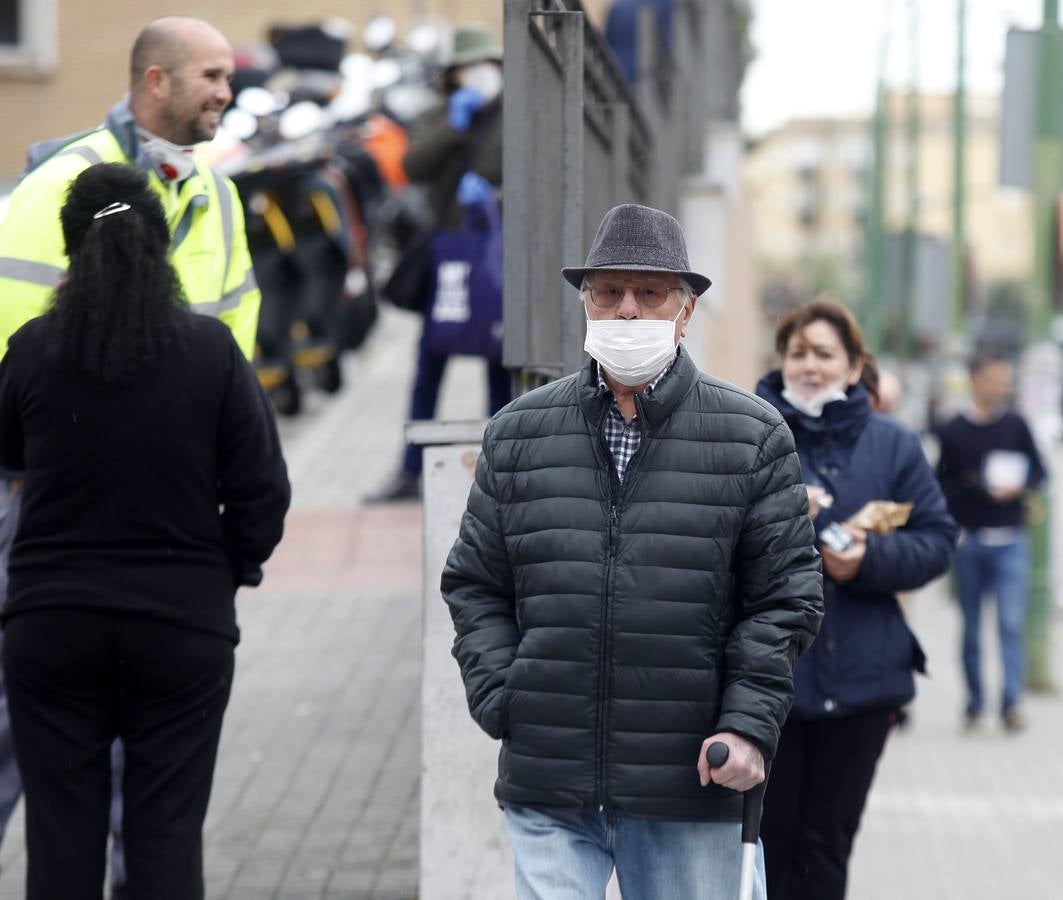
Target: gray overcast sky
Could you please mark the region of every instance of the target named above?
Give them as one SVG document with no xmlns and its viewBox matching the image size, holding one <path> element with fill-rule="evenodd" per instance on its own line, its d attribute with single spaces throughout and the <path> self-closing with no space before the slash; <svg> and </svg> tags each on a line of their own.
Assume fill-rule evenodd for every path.
<svg viewBox="0 0 1063 900">
<path fill-rule="evenodd" d="M 907 87 L 911 62 L 909 28 L 911 10 L 918 5 L 920 24 L 918 39 L 920 80 L 924 92 L 949 92 L 955 86 L 957 0 L 753 0 L 754 14 L 753 39 L 757 55 L 747 75 L 742 97 L 744 127 L 752 134 L 760 134 L 792 118 L 867 114 L 872 106 L 881 35 L 889 29 L 887 77 L 891 85 Z M 1040 24 L 1042 0 L 967 0 L 967 91 L 994 94 L 1001 90 L 1005 39 L 1008 26 L 1035 28 Z"/>
</svg>

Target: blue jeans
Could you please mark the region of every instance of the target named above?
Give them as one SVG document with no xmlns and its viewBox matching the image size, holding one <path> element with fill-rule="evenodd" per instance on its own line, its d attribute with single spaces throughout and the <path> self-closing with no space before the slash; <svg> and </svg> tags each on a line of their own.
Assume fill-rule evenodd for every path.
<svg viewBox="0 0 1063 900">
<path fill-rule="evenodd" d="M 514 854 L 517 900 L 603 900 L 614 867 L 624 900 L 731 900 L 738 896 L 741 861 L 740 824 L 732 823 L 668 821 L 622 816 L 586 810 L 552 809 L 550 813 L 528 807 L 509 806 L 504 809 L 506 828 Z M 758 845 L 754 900 L 766 898 L 763 851 Z"/>
<path fill-rule="evenodd" d="M 1000 545 L 983 544 L 970 534 L 958 547 L 954 564 L 963 619 L 963 637 L 962 656 L 968 691 L 967 714 L 976 715 L 983 711 L 983 696 L 981 672 L 980 623 L 983 595 L 991 589 L 996 598 L 999 641 L 1001 646 L 1004 676 L 1001 712 L 1006 712 L 1018 703 L 1024 684 L 1024 628 L 1028 594 L 1030 567 L 1028 539 L 1024 536 L 1016 542 Z"/>
</svg>

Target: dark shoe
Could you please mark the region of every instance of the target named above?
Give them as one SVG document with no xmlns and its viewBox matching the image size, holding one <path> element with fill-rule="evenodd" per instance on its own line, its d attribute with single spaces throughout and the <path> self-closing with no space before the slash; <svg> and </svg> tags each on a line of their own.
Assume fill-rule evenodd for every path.
<svg viewBox="0 0 1063 900">
<path fill-rule="evenodd" d="M 1027 725 L 1026 719 L 1017 708 L 1013 707 L 1004 712 L 1002 719 L 1005 731 L 1015 734 L 1026 729 Z"/>
<path fill-rule="evenodd" d="M 129 895 L 128 888 L 124 885 L 113 885 L 111 889 L 110 900 L 128 900 Z"/>
<path fill-rule="evenodd" d="M 975 731 L 979 727 L 981 720 L 981 713 L 966 711 L 964 715 L 964 724 L 963 722 L 964 731 L 969 733 Z"/>
<path fill-rule="evenodd" d="M 365 499 L 365 503 L 384 503 L 420 500 L 420 477 L 404 471 L 400 471 L 389 480 L 378 492 L 368 495 Z"/>
</svg>

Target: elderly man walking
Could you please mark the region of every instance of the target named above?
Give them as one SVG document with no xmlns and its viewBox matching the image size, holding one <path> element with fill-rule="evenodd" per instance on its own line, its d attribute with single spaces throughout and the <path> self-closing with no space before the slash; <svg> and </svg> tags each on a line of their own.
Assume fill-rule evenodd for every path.
<svg viewBox="0 0 1063 900">
<path fill-rule="evenodd" d="M 660 210 L 625 204 L 606 213 L 584 266 L 562 270 L 586 307 L 588 363 L 577 373 L 517 398 L 489 422 L 460 534 L 444 570 L 441 588 L 457 629 L 454 647 L 474 720 L 502 744 L 495 790 L 514 852 L 519 898 L 602 898 L 614 867 L 625 900 L 727 898 L 738 892 L 740 793 L 761 781 L 790 705 L 794 662 L 816 635 L 822 612 L 822 582 L 801 474 L 790 431 L 774 409 L 745 391 L 700 372 L 679 343 L 709 279 L 690 270 L 680 223 Z M 728 763 L 710 769 L 704 752 L 714 740 L 729 745 Z M 757 897 L 764 897 L 763 863 L 758 861 Z"/>
</svg>

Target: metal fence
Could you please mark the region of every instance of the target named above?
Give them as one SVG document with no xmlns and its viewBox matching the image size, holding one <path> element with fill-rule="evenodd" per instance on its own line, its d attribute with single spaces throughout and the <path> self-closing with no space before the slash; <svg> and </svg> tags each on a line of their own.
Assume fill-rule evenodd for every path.
<svg viewBox="0 0 1063 900">
<path fill-rule="evenodd" d="M 676 214 L 682 175 L 700 168 L 708 95 L 697 74 L 705 53 L 708 0 L 676 2 L 671 43 L 663 41 L 651 10 L 643 10 L 639 20 L 638 84 L 632 87 L 619 69 L 608 46 L 575 0 L 507 0 L 504 6 L 505 90 L 503 182 L 505 218 L 504 365 L 518 373 L 522 387 L 533 386 L 578 368 L 582 359 L 583 309 L 558 274 L 561 266 L 581 263 L 603 214 L 617 203 L 634 202 L 657 206 Z"/>
</svg>

